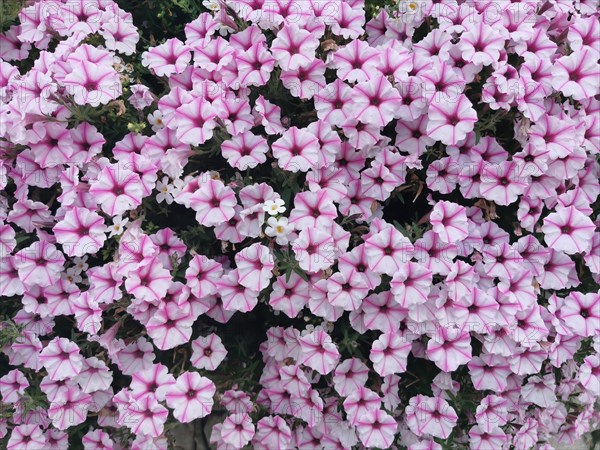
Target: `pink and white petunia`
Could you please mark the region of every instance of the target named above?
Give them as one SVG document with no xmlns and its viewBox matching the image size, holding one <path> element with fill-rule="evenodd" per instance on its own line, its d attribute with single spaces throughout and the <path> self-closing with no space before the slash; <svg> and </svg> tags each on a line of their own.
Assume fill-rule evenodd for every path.
<svg viewBox="0 0 600 450">
<path fill-rule="evenodd" d="M 350 111 L 353 117 L 364 123 L 383 127 L 396 117 L 398 108 L 402 103 L 402 98 L 399 93 L 384 76 L 378 76 L 357 84 L 352 91 L 352 101 Z"/>
<path fill-rule="evenodd" d="M 412 258 L 413 254 L 414 248 L 410 240 L 394 227 L 390 225 L 377 233 L 374 234 L 365 241 L 365 250 L 369 269 L 379 274 L 386 274 L 392 276 L 399 270 L 403 263 L 407 262 Z"/>
<path fill-rule="evenodd" d="M 147 395 L 138 399 L 132 399 L 126 404 L 120 417 L 119 424 L 126 426 L 134 433 L 143 435 L 147 435 L 151 437 L 158 437 L 163 433 L 166 420 L 167 420 L 169 411 L 157 401 L 156 397 L 151 395 Z"/>
<path fill-rule="evenodd" d="M 260 292 L 268 286 L 273 275 L 273 270 L 275 266 L 274 258 L 270 249 L 262 244 L 255 243 L 237 253 L 234 257 L 239 275 L 239 283 L 245 287 Z"/>
<path fill-rule="evenodd" d="M 103 168 L 98 177 L 90 183 L 90 187 L 89 191 L 93 198 L 101 207 L 103 212 L 111 216 L 119 216 L 126 212 L 140 205 L 142 200 L 143 194 L 142 182 L 139 174 L 130 170 L 127 163 L 121 162 L 114 164 L 110 164 Z"/>
<path fill-rule="evenodd" d="M 440 397 L 429 397 L 420 394 L 411 398 L 406 409 L 406 421 L 410 430 L 418 436 L 429 435 L 443 439 L 447 439 L 456 425 L 458 418 L 455 410 L 449 405 L 447 401 Z"/>
<path fill-rule="evenodd" d="M 407 359 L 412 347 L 412 340 L 408 339 L 405 334 L 396 332 L 382 333 L 378 339 L 374 341 L 370 352 L 369 359 L 373 362 L 373 366 L 376 372 L 382 377 L 393 374 L 405 372 L 407 367 Z"/>
<path fill-rule="evenodd" d="M 192 354 L 190 361 L 194 367 L 211 371 L 216 369 L 226 357 L 227 352 L 219 336 L 213 333 L 212 333 L 207 336 L 202 336 L 192 341 Z"/>
<path fill-rule="evenodd" d="M 383 410 L 378 409 L 374 411 L 367 411 L 365 415 L 360 417 L 357 421 L 356 426 L 360 440 L 365 447 L 370 448 L 374 448 L 387 449 L 392 445 L 398 426 L 396 419 Z"/>
<path fill-rule="evenodd" d="M 62 272 L 65 259 L 62 253 L 52 244 L 44 240 L 35 242 L 28 247 L 21 250 L 14 255 L 14 266 L 18 273 L 18 277 L 24 286 L 32 286 L 36 285 L 42 287 L 50 286 L 59 280 Z"/>
<path fill-rule="evenodd" d="M 86 254 L 96 254 L 102 247 L 106 239 L 107 228 L 102 217 L 95 212 L 82 207 L 74 207 L 66 212 L 65 217 L 54 226 L 53 231 L 58 243 L 62 244 L 64 250 L 67 255 L 80 257 Z"/>
<path fill-rule="evenodd" d="M 432 361 L 444 372 L 454 372 L 460 365 L 468 363 L 472 358 L 471 338 L 468 332 L 459 328 L 455 328 L 451 326 L 440 326 L 429 341 L 427 345 L 427 356 Z"/>
<path fill-rule="evenodd" d="M 253 448 L 259 450 L 278 449 L 285 450 L 289 448 L 292 441 L 292 432 L 289 426 L 283 418 L 279 416 L 266 416 L 258 421 L 256 427 L 257 428 L 256 433 L 253 438 Z"/>
<path fill-rule="evenodd" d="M 568 254 L 582 253 L 587 252 L 591 249 L 592 241 L 596 227 L 590 218 L 585 214 L 580 211 L 574 206 L 557 208 L 557 211 L 548 215 L 543 221 L 542 231 L 544 234 L 544 240 L 549 247 L 559 251 L 563 251 Z"/>
<path fill-rule="evenodd" d="M 271 45 L 271 50 L 274 57 L 282 70 L 295 70 L 302 66 L 310 64 L 315 58 L 315 52 L 319 45 L 319 41 L 316 36 L 308 31 L 301 29 L 295 24 L 285 25 L 280 29 Z"/>
<path fill-rule="evenodd" d="M 156 47 L 152 47 L 147 51 L 142 54 L 142 65 L 149 69 L 158 76 L 168 76 L 182 73 L 188 66 L 191 59 L 191 50 L 182 42 L 178 38 L 173 38 L 168 40 L 164 43 Z"/>
<path fill-rule="evenodd" d="M 110 66 L 103 64 L 98 64 L 85 60 L 71 62 L 72 70 L 63 80 L 67 93 L 73 96 L 74 101 L 79 105 L 90 105 L 96 107 L 101 104 L 105 104 L 121 96 L 122 92 L 122 86 L 119 73 Z"/>
<path fill-rule="evenodd" d="M 175 111 L 173 116 L 173 120 L 169 123 L 169 127 L 175 129 L 177 137 L 182 143 L 195 146 L 203 144 L 212 138 L 214 129 L 217 125 L 216 119 L 217 117 L 217 112 L 210 102 L 203 97 L 198 97 L 178 107 Z"/>
<path fill-rule="evenodd" d="M 189 342 L 192 335 L 192 327 L 194 320 L 189 303 L 184 303 L 184 306 L 174 302 L 170 302 L 160 306 L 149 319 L 146 325 L 147 334 L 151 338 L 158 349 L 163 350 L 171 349 Z"/>
<path fill-rule="evenodd" d="M 551 70 L 552 77 L 551 79 L 553 88 L 567 96 L 579 101 L 593 97 L 600 92 L 600 88 L 598 84 L 599 69 L 598 64 L 598 50 L 585 47 L 568 55 L 555 60 Z"/>
<path fill-rule="evenodd" d="M 41 352 L 39 358 L 41 363 L 47 371 L 50 379 L 54 381 L 58 381 L 74 377 L 80 373 L 83 367 L 83 357 L 81 356 L 79 347 L 73 342 L 65 338 L 55 337 Z"/>
<path fill-rule="evenodd" d="M 437 234 L 443 242 L 452 243 L 464 240 L 469 234 L 468 222 L 466 212 L 466 208 L 455 203 L 447 201 L 439 201 L 434 207 L 430 215 L 430 220 L 433 232 Z"/>
<path fill-rule="evenodd" d="M 296 127 L 290 127 L 279 139 L 272 144 L 273 157 L 277 159 L 279 167 L 285 170 L 293 172 L 306 172 L 311 169 L 317 168 L 319 158 L 320 146 L 317 137 L 305 129 L 300 129 Z"/>
<path fill-rule="evenodd" d="M 315 370 L 319 373 L 324 375 L 332 371 L 338 363 L 340 358 L 340 354 L 331 337 L 323 329 L 318 329 L 302 337 L 299 342 L 301 347 L 302 354 L 300 362 L 305 365 Z"/>
<path fill-rule="evenodd" d="M 223 443 L 235 449 L 241 449 L 252 439 L 255 433 L 255 427 L 250 416 L 246 413 L 237 412 L 228 416 L 223 423 L 221 429 L 221 438 Z"/>
<path fill-rule="evenodd" d="M 0 378 L 0 396 L 3 402 L 12 404 L 17 403 L 30 384 L 26 377 L 20 370 L 15 369 L 8 372 L 7 374 Z"/>
<path fill-rule="evenodd" d="M 330 234 L 315 228 L 305 228 L 299 234 L 292 246 L 296 259 L 302 269 L 310 273 L 315 273 L 321 270 L 329 268 L 334 262 L 337 255 L 337 251 L 334 240 Z"/>
<path fill-rule="evenodd" d="M 175 384 L 171 386 L 169 390 L 166 394 L 166 402 L 168 406 L 174 410 L 173 415 L 180 423 L 187 423 L 199 418 L 205 417 L 211 412 L 214 402 L 213 398 L 216 391 L 216 387 L 212 381 L 196 372 L 183 372 L 177 379 Z"/>
<path fill-rule="evenodd" d="M 234 216 L 237 203 L 234 191 L 220 180 L 207 177 L 207 174 L 202 174 L 198 185 L 198 189 L 191 195 L 189 202 L 191 207 L 196 213 L 196 218 L 201 225 L 209 227 L 228 221 Z"/>
<path fill-rule="evenodd" d="M 478 120 L 477 113 L 469 99 L 464 94 L 460 94 L 453 102 L 446 99 L 435 99 L 430 105 L 428 113 L 427 135 L 431 138 L 441 142 L 447 145 L 456 145 L 465 139 L 468 133 L 473 131 L 475 123 Z"/>
<path fill-rule="evenodd" d="M 567 328 L 571 330 L 576 335 L 584 337 L 592 336 L 600 332 L 600 293 L 590 293 L 584 294 L 580 292 L 571 292 L 563 301 L 561 308 L 558 312 L 558 316 L 563 320 Z"/>
</svg>

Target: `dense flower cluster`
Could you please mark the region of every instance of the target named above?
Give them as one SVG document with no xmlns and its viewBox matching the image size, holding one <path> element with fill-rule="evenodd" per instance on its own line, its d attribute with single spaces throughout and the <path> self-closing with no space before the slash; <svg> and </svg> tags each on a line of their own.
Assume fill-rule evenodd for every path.
<svg viewBox="0 0 600 450">
<path fill-rule="evenodd" d="M 500 1 L 404 0 L 366 20 L 364 0 L 243 0 L 206 2 L 209 10 L 185 26 L 185 35 L 144 44 L 131 16 L 111 0 L 38 0 L 23 8 L 16 24 L 0 36 L 0 188 L 0 269 L 1 357 L 10 364 L 0 378 L 0 444 L 9 449 L 65 449 L 76 440 L 87 449 L 166 449 L 171 426 L 213 416 L 220 417 L 209 438 L 218 449 L 406 448 L 410 450 L 453 448 L 551 450 L 551 438 L 570 444 L 600 423 L 595 404 L 600 396 L 600 241 L 598 207 L 600 188 L 599 13 L 593 0 Z M 241 352 L 243 334 L 258 336 L 257 348 Z M 132 122 L 118 136 L 106 118 Z"/>
</svg>

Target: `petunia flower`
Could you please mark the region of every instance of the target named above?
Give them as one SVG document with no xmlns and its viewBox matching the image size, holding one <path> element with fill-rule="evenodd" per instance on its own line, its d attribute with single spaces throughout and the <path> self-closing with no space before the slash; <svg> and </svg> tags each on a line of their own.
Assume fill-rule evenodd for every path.
<svg viewBox="0 0 600 450">
<path fill-rule="evenodd" d="M 464 140 L 469 132 L 473 131 L 475 122 L 478 120 L 476 111 L 468 98 L 464 94 L 460 94 L 454 101 L 448 101 L 445 99 L 434 99 L 429 108 L 428 115 L 429 120 L 426 131 L 428 136 L 447 145 L 455 145 Z"/>
<path fill-rule="evenodd" d="M 382 377 L 393 374 L 405 372 L 407 367 L 407 359 L 412 347 L 412 341 L 406 338 L 405 334 L 394 332 L 380 334 L 378 339 L 374 341 L 370 353 L 369 358 L 373 363 L 375 371 Z"/>
<path fill-rule="evenodd" d="M 340 308 L 347 311 L 354 311 L 358 309 L 369 290 L 366 283 L 362 278 L 352 276 L 348 277 L 341 273 L 334 273 L 327 281 L 327 299 L 332 306 Z"/>
<path fill-rule="evenodd" d="M 192 333 L 192 327 L 194 320 L 189 304 L 179 305 L 173 302 L 161 305 L 148 321 L 146 325 L 147 335 L 151 337 L 157 348 L 161 350 L 168 350 L 184 344 L 190 340 Z"/>
<path fill-rule="evenodd" d="M 393 275 L 390 286 L 395 301 L 404 308 L 409 308 L 413 305 L 426 303 L 428 299 L 429 294 L 433 277 L 432 271 L 414 262 L 409 261 L 401 264 L 398 269 Z"/>
<path fill-rule="evenodd" d="M 137 299 L 152 302 L 162 299 L 165 295 L 171 282 L 171 276 L 168 270 L 164 268 L 160 262 L 159 258 L 155 256 L 149 259 L 146 264 L 137 271 L 131 272 L 125 282 L 125 287 L 127 291 Z"/>
<path fill-rule="evenodd" d="M 103 212 L 111 216 L 120 216 L 125 212 L 140 205 L 142 200 L 143 192 L 140 175 L 128 168 L 126 163 L 120 162 L 116 164 L 110 164 L 103 168 L 97 179 L 90 183 L 90 193 L 101 207 Z"/>
<path fill-rule="evenodd" d="M 547 375 L 543 377 L 533 376 L 528 379 L 526 384 L 521 388 L 521 395 L 524 401 L 534 404 L 543 408 L 548 408 L 555 404 L 557 400 L 556 393 L 556 384 L 552 375 Z"/>
<path fill-rule="evenodd" d="M 234 257 L 239 274 L 239 283 L 247 288 L 260 292 L 266 288 L 270 283 L 275 265 L 274 259 L 270 249 L 262 244 L 255 243 L 237 253 Z"/>
<path fill-rule="evenodd" d="M 380 409 L 381 405 L 381 399 L 377 393 L 365 387 L 359 387 L 359 388 L 350 393 L 343 403 L 343 406 L 347 416 L 347 419 L 351 425 L 356 425 L 362 416 L 363 418 L 368 412 Z"/>
<path fill-rule="evenodd" d="M 19 424 L 14 427 L 11 432 L 10 437 L 7 441 L 7 450 L 36 450 L 41 448 L 45 448 L 47 444 L 47 440 L 39 424 L 33 423 L 28 424 Z"/>
<path fill-rule="evenodd" d="M 54 234 L 58 243 L 62 244 L 65 253 L 69 256 L 82 256 L 86 254 L 95 254 L 105 244 L 107 228 L 104 223 L 104 219 L 95 212 L 82 207 L 74 207 L 66 212 L 64 218 L 55 225 L 53 229 Z"/>
<path fill-rule="evenodd" d="M 395 419 L 383 410 L 379 409 L 374 411 L 369 411 L 363 416 L 358 419 L 356 425 L 359 437 L 364 446 L 368 448 L 374 447 L 384 449 L 388 448 L 392 445 L 398 425 Z"/>
<path fill-rule="evenodd" d="M 147 435 L 153 437 L 159 437 L 163 432 L 165 423 L 168 416 L 168 409 L 161 405 L 154 396 L 148 395 L 138 399 L 132 399 L 124 406 L 123 411 L 120 416 L 119 424 L 128 427 L 133 433 Z"/>
<path fill-rule="evenodd" d="M 29 246 L 21 250 L 14 255 L 14 266 L 18 273 L 19 280 L 26 286 L 32 286 L 37 285 L 41 287 L 50 286 L 59 280 L 65 260 L 63 254 L 52 244 L 44 240 L 45 241 L 36 241 Z"/>
<path fill-rule="evenodd" d="M 490 433 L 495 429 L 504 426 L 508 421 L 508 400 L 499 396 L 491 394 L 493 395 L 488 395 L 481 400 L 481 402 L 477 408 L 475 417 L 479 426 L 483 432 Z"/>
<path fill-rule="evenodd" d="M 305 172 L 312 168 L 317 167 L 320 148 L 317 138 L 311 133 L 305 129 L 300 129 L 296 127 L 291 127 L 284 132 L 283 136 L 272 144 L 273 157 L 277 159 L 279 167 L 287 171 L 296 172 L 300 171 Z"/>
<path fill-rule="evenodd" d="M 102 64 L 96 64 L 86 60 L 71 62 L 72 70 L 64 79 L 63 82 L 68 93 L 72 95 L 75 102 L 79 105 L 90 105 L 96 107 L 102 104 L 106 104 L 122 95 L 122 86 L 119 75 L 112 67 Z"/>
<path fill-rule="evenodd" d="M 291 318 L 295 318 L 306 305 L 311 297 L 307 292 L 307 283 L 296 273 L 292 273 L 290 277 L 284 276 L 279 276 L 273 284 L 273 289 L 269 297 L 268 304 L 276 311 L 280 311 Z"/>
<path fill-rule="evenodd" d="M 600 357 L 597 355 L 590 355 L 584 359 L 584 361 L 580 368 L 579 375 L 579 380 L 582 386 L 589 392 L 597 392 L 600 388 Z"/>
<path fill-rule="evenodd" d="M 306 228 L 314 228 L 318 229 L 324 227 L 337 218 L 337 210 L 331 198 L 326 190 L 320 190 L 316 192 L 307 191 L 298 193 L 294 199 L 294 208 L 290 211 L 289 222 L 293 226 L 298 230 L 302 230 Z"/>
<path fill-rule="evenodd" d="M 202 336 L 192 341 L 192 350 L 193 352 L 190 360 L 193 366 L 199 369 L 211 370 L 215 370 L 225 358 L 227 354 L 227 351 L 223 345 L 219 336 L 213 333 L 207 336 Z"/>
<path fill-rule="evenodd" d="M 167 405 L 174 410 L 173 415 L 180 423 L 187 423 L 199 418 L 205 417 L 211 412 L 214 402 L 213 397 L 216 391 L 216 387 L 212 381 L 196 372 L 183 372 L 177 379 L 175 384 L 171 386 L 165 397 Z"/>
<path fill-rule="evenodd" d="M 311 333 L 309 333 L 302 337 L 299 342 L 302 350 L 301 363 L 313 369 L 319 373 L 324 375 L 332 371 L 339 361 L 340 355 L 330 336 L 323 330 L 316 330 Z"/>
<path fill-rule="evenodd" d="M 500 57 L 500 51 L 504 49 L 506 37 L 503 29 L 494 28 L 487 23 L 482 17 L 474 26 L 468 28 L 461 36 L 457 47 L 461 50 L 463 59 L 469 62 L 486 66 L 496 64 Z"/>
<path fill-rule="evenodd" d="M 264 86 L 269 79 L 274 68 L 276 60 L 264 42 L 256 42 L 250 48 L 236 56 L 236 64 L 238 73 L 236 82 L 242 87 L 253 86 Z"/>
<path fill-rule="evenodd" d="M 309 100 L 326 85 L 325 73 L 326 67 L 325 63 L 321 59 L 316 59 L 305 66 L 300 66 L 297 70 L 282 71 L 281 77 L 281 81 L 285 88 L 287 88 L 292 96 L 297 97 L 303 100 Z"/>
<path fill-rule="evenodd" d="M 563 301 L 562 306 L 558 312 L 558 316 L 564 321 L 568 329 L 578 336 L 592 336 L 600 330 L 600 294 L 591 292 L 593 293 L 584 294 L 580 292 L 571 292 Z"/>
<path fill-rule="evenodd" d="M 590 218 L 573 206 L 557 208 L 557 211 L 548 215 L 543 221 L 542 231 L 544 234 L 544 240 L 548 246 L 558 251 L 563 251 L 568 254 L 582 253 L 587 252 L 591 249 L 592 241 L 596 227 Z"/>
<path fill-rule="evenodd" d="M 398 107 L 402 102 L 402 98 L 398 92 L 385 77 L 379 76 L 359 83 L 355 85 L 352 91 L 352 101 L 350 109 L 352 116 L 363 123 L 375 125 L 383 127 L 396 117 L 396 111 Z"/>
<path fill-rule="evenodd" d="M 168 123 L 169 128 L 174 128 L 177 138 L 183 143 L 197 146 L 203 144 L 213 137 L 213 131 L 217 124 L 216 120 L 217 116 L 217 112 L 210 102 L 203 97 L 198 97 L 180 106 L 175 110 L 172 121 Z"/>
<path fill-rule="evenodd" d="M 25 376 L 20 370 L 15 369 L 8 372 L 7 374 L 0 378 L 0 395 L 3 402 L 13 404 L 18 402 L 21 396 L 25 393 L 26 389 L 31 385 Z"/>
<path fill-rule="evenodd" d="M 310 273 L 315 273 L 321 270 L 329 268 L 334 262 L 336 255 L 336 250 L 335 243 L 331 235 L 316 228 L 305 228 L 299 234 L 292 246 L 295 256 L 301 268 Z"/>
<path fill-rule="evenodd" d="M 198 188 L 191 196 L 189 202 L 191 207 L 196 213 L 196 218 L 201 225 L 209 227 L 229 220 L 234 216 L 237 203 L 234 191 L 219 179 L 207 178 L 206 174 L 203 174 Z"/>
<path fill-rule="evenodd" d="M 420 394 L 411 398 L 406 409 L 406 418 L 409 429 L 418 436 L 422 436 L 426 434 L 443 439 L 446 439 L 451 433 L 457 422 L 458 417 L 455 410 L 448 403 L 448 402 L 440 397 L 428 397 Z"/>
<path fill-rule="evenodd" d="M 259 291 L 243 286 L 240 282 L 240 274 L 239 269 L 233 269 L 224 274 L 217 283 L 217 290 L 222 302 L 222 307 L 225 311 L 236 312 L 234 311 L 248 312 L 254 309 L 258 302 Z M 257 286 L 260 281 L 257 279 Z"/>
<path fill-rule="evenodd" d="M 266 139 L 256 135 L 249 131 L 245 131 L 232 137 L 232 139 L 224 142 L 221 146 L 221 151 L 222 155 L 228 162 L 231 166 L 241 170 L 245 170 L 249 168 L 254 168 L 258 165 L 266 162 L 266 154 L 269 149 Z"/>
<path fill-rule="evenodd" d="M 485 164 L 481 176 L 480 195 L 487 200 L 493 201 L 499 205 L 506 206 L 515 202 L 519 196 L 524 193 L 529 183 L 529 174 L 521 170 L 521 166 L 517 163 L 513 161 L 503 161 L 496 164 Z"/>
<path fill-rule="evenodd" d="M 281 123 L 281 108 L 267 100 L 260 94 L 255 103 L 254 111 L 253 112 L 259 121 L 265 128 L 266 133 L 270 135 L 281 134 L 286 130 Z"/>
<path fill-rule="evenodd" d="M 433 227 L 432 229 L 434 233 L 438 234 L 442 241 L 450 243 L 464 240 L 469 234 L 467 217 L 465 208 L 452 202 L 444 201 L 439 201 L 434 207 L 430 215 L 430 221 Z"/>
<path fill-rule="evenodd" d="M 55 337 L 41 352 L 39 358 L 40 362 L 48 372 L 49 378 L 54 381 L 58 381 L 74 377 L 80 373 L 83 367 L 83 357 L 81 356 L 79 346 L 66 338 Z"/>
<path fill-rule="evenodd" d="M 292 441 L 292 432 L 289 426 L 283 418 L 279 416 L 265 416 L 258 421 L 256 425 L 257 430 L 253 438 L 253 448 L 260 450 L 266 450 L 271 448 L 275 448 L 283 450 L 289 448 Z"/>
<path fill-rule="evenodd" d="M 182 73 L 188 65 L 191 59 L 191 50 L 182 42 L 178 38 L 173 38 L 166 41 L 162 44 L 156 47 L 152 47 L 147 51 L 142 54 L 142 65 L 150 70 L 158 76 L 168 76 Z"/>
<path fill-rule="evenodd" d="M 319 44 L 317 37 L 305 30 L 301 29 L 294 23 L 289 25 L 285 25 L 277 32 L 276 36 L 271 45 L 271 50 L 274 57 L 282 70 L 295 70 L 312 62 L 315 57 L 315 52 Z"/>
<path fill-rule="evenodd" d="M 337 79 L 316 92 L 314 96 L 314 102 L 317 115 L 319 119 L 336 126 L 340 126 L 347 120 L 352 104 L 352 88 L 345 83 L 341 79 Z"/>
<path fill-rule="evenodd" d="M 494 428 L 488 432 L 483 431 L 479 425 L 474 425 L 469 431 L 469 440 L 470 448 L 477 450 L 483 450 L 491 448 L 502 448 L 506 446 L 508 441 L 508 437 L 504 431 L 499 427 Z"/>
<path fill-rule="evenodd" d="M 365 250 L 369 269 L 379 274 L 386 274 L 392 276 L 396 271 L 400 270 L 402 263 L 407 262 L 412 256 L 414 248 L 410 241 L 404 236 L 394 227 L 390 225 L 365 240 Z"/>
<path fill-rule="evenodd" d="M 217 293 L 217 283 L 223 273 L 223 266 L 219 263 L 203 255 L 195 255 L 191 260 L 188 268 L 185 273 L 185 277 L 187 285 L 190 289 L 192 294 L 199 298 L 204 298 Z"/>
<path fill-rule="evenodd" d="M 469 332 L 450 326 L 440 326 L 429 341 L 427 345 L 427 356 L 432 361 L 444 372 L 454 372 L 460 365 L 468 363 L 472 357 L 471 339 Z"/>
<path fill-rule="evenodd" d="M 377 73 L 376 69 L 380 59 L 380 53 L 377 49 L 373 48 L 366 42 L 360 39 L 356 39 L 351 41 L 346 45 L 335 52 L 333 59 L 333 64 L 337 71 L 338 79 L 350 82 L 362 82 L 368 80 L 373 75 Z"/>
<path fill-rule="evenodd" d="M 221 429 L 221 438 L 225 444 L 231 445 L 234 449 L 240 449 L 246 445 L 253 437 L 255 433 L 255 427 L 250 416 L 245 413 L 235 413 L 228 416 L 223 423 Z"/>
<path fill-rule="evenodd" d="M 365 386 L 368 378 L 369 369 L 359 358 L 350 358 L 340 363 L 336 368 L 332 379 L 334 386 L 339 395 L 346 397 L 359 388 Z"/>
<path fill-rule="evenodd" d="M 575 100 L 584 100 L 598 94 L 599 90 L 597 79 L 598 75 L 597 52 L 589 48 L 585 47 L 575 51 L 569 55 L 557 59 L 552 66 L 551 72 L 552 76 L 552 87 L 556 90 L 562 92 L 566 97 L 571 97 Z"/>
<path fill-rule="evenodd" d="M 86 449 L 99 449 L 103 448 L 112 449 L 114 446 L 114 441 L 110 437 L 108 433 L 99 429 L 94 430 L 90 429 L 82 438 L 82 443 Z"/>
</svg>

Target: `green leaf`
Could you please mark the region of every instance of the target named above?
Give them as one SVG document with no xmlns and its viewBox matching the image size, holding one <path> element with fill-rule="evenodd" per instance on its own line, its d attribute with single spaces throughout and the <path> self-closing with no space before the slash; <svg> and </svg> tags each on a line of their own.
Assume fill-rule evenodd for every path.
<svg viewBox="0 0 600 450">
<path fill-rule="evenodd" d="M 309 280 L 308 276 L 305 271 L 300 268 L 299 266 L 295 266 L 293 269 L 304 281 L 308 282 Z"/>
</svg>

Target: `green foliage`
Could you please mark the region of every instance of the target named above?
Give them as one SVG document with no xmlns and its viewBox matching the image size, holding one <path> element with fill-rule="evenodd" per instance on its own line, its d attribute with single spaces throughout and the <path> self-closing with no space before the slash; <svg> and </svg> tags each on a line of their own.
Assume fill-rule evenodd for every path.
<svg viewBox="0 0 600 450">
<path fill-rule="evenodd" d="M 21 325 L 17 325 L 14 321 L 9 318 L 4 317 L 0 316 L 0 348 L 3 348 L 16 342 L 17 339 L 22 336 L 22 332 L 23 328 Z"/>
<path fill-rule="evenodd" d="M 19 11 L 26 5 L 26 0 L 2 0 L 0 3 L 0 32 L 5 32 L 12 25 L 16 23 Z"/>
</svg>

